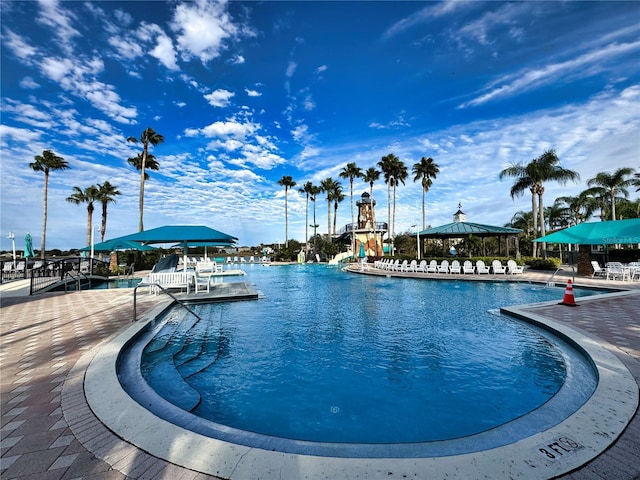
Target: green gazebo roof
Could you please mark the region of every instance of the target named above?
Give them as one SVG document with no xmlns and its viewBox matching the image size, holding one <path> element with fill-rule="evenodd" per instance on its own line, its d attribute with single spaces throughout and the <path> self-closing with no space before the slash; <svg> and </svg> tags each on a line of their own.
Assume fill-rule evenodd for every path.
<svg viewBox="0 0 640 480">
<path fill-rule="evenodd" d="M 520 229 L 487 225 L 470 222 L 454 222 L 440 226 L 431 228 L 424 230 L 418 234 L 422 237 L 449 238 L 457 238 L 472 235 L 481 237 L 494 236 L 502 236 L 515 235 L 523 231 Z"/>
</svg>

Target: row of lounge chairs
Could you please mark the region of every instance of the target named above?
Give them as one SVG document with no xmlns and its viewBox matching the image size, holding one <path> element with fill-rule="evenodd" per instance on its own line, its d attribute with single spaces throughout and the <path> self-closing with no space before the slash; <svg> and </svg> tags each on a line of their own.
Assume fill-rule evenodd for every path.
<svg viewBox="0 0 640 480">
<path fill-rule="evenodd" d="M 439 263 L 433 259 L 427 263 L 426 259 L 419 262 L 415 260 L 410 261 L 404 260 L 383 259 L 379 261 L 374 262 L 374 267 L 382 270 L 402 272 L 436 273 L 457 274 L 522 274 L 524 267 L 520 266 L 513 260 L 509 260 L 506 266 L 502 264 L 499 260 L 494 260 L 489 268 L 484 261 L 478 260 L 474 266 L 472 262 L 468 260 L 461 263 L 457 260 L 450 261 L 444 260 Z"/>
<path fill-rule="evenodd" d="M 640 262 L 632 262 L 628 264 L 624 264 L 620 262 L 610 262 L 606 263 L 604 268 L 600 266 L 597 261 L 591 261 L 593 272 L 592 277 L 606 277 L 607 280 L 618 280 L 627 281 L 625 280 L 633 281 L 636 277 L 640 279 Z"/>
</svg>

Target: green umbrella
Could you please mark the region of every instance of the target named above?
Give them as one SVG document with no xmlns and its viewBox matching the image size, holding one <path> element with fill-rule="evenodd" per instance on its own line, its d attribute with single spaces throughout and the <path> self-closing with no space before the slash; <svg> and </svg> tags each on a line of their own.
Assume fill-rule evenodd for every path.
<svg viewBox="0 0 640 480">
<path fill-rule="evenodd" d="M 33 249 L 32 240 L 30 233 L 26 233 L 25 238 L 24 243 L 25 241 L 24 256 L 26 258 L 31 258 L 35 257 Z"/>
<path fill-rule="evenodd" d="M 131 250 L 144 251 L 155 250 L 155 247 L 154 247 L 137 242 L 127 240 L 113 239 L 95 244 L 93 250 L 97 252 L 103 252 L 122 251 Z M 90 251 L 92 246 L 87 246 L 78 250 L 82 251 Z"/>
<path fill-rule="evenodd" d="M 640 243 L 640 219 L 626 219 L 613 221 L 595 222 L 582 223 L 550 234 L 533 241 L 537 242 L 570 244 L 593 245 L 630 244 Z"/>
</svg>

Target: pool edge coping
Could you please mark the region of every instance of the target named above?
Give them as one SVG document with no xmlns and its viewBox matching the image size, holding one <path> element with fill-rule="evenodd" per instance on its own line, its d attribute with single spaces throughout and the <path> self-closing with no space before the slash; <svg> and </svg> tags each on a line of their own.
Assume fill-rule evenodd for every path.
<svg viewBox="0 0 640 480">
<path fill-rule="evenodd" d="M 150 454 L 186 468 L 226 478 L 271 478 L 275 475 L 282 475 L 286 478 L 299 477 L 302 471 L 307 478 L 388 478 L 389 472 L 411 476 L 429 471 L 436 476 L 454 478 L 473 478 L 481 474 L 493 478 L 511 476 L 522 478 L 550 478 L 572 471 L 590 461 L 609 447 L 624 430 L 635 414 L 639 400 L 637 383 L 622 361 L 595 340 L 583 333 L 548 318 L 523 310 L 554 301 L 504 308 L 508 312 L 514 311 L 521 318 L 542 324 L 569 337 L 588 353 L 598 369 L 599 381 L 594 394 L 579 410 L 556 426 L 511 444 L 487 450 L 444 457 L 408 458 L 360 458 L 326 457 L 276 452 L 238 445 L 218 440 L 187 431 L 155 416 L 131 399 L 120 386 L 116 371 L 117 358 L 124 345 L 173 302 L 167 301 L 113 339 L 85 355 L 92 355 L 85 377 L 84 388 L 88 404 L 100 421 L 122 439 Z M 547 447 L 565 436 L 583 446 L 564 454 L 555 455 L 561 460 L 545 458 L 539 449 L 543 448 L 553 455 L 555 449 Z M 615 292 L 603 296 L 628 295 L 636 292 Z"/>
</svg>

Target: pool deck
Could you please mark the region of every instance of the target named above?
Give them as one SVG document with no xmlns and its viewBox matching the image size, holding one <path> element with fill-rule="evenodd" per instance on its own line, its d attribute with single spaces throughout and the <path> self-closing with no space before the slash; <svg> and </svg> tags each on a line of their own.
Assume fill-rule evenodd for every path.
<svg viewBox="0 0 640 480">
<path fill-rule="evenodd" d="M 83 379 L 90 360 L 100 347 L 132 325 L 132 293 L 130 289 L 120 289 L 49 293 L 29 297 L 26 281 L 17 281 L 0 286 L 0 476 L 4 480 L 16 478 L 45 480 L 64 479 L 168 479 L 177 480 L 217 478 L 183 468 L 145 453 L 114 435 L 93 415 L 84 398 Z M 580 302 L 577 308 L 555 305 L 526 307 L 529 312 L 566 324 L 592 338 L 622 361 L 640 386 L 640 281 L 626 282 L 576 277 L 575 284 L 628 289 L 637 293 L 620 297 Z M 640 415 L 637 411 L 625 431 L 609 449 L 586 465 L 571 473 L 558 477 L 567 480 L 640 480 Z M 156 308 L 159 297 L 138 294 L 138 316 Z M 520 280 L 546 282 L 551 277 L 549 273 L 526 272 Z M 556 284 L 564 284 L 571 272 L 563 271 L 555 276 Z M 482 275 L 482 280 L 503 280 L 505 276 Z M 484 477 L 480 465 L 477 478 Z M 432 478 L 427 471 L 422 478 Z M 404 274 L 397 276 L 425 276 Z"/>
</svg>

